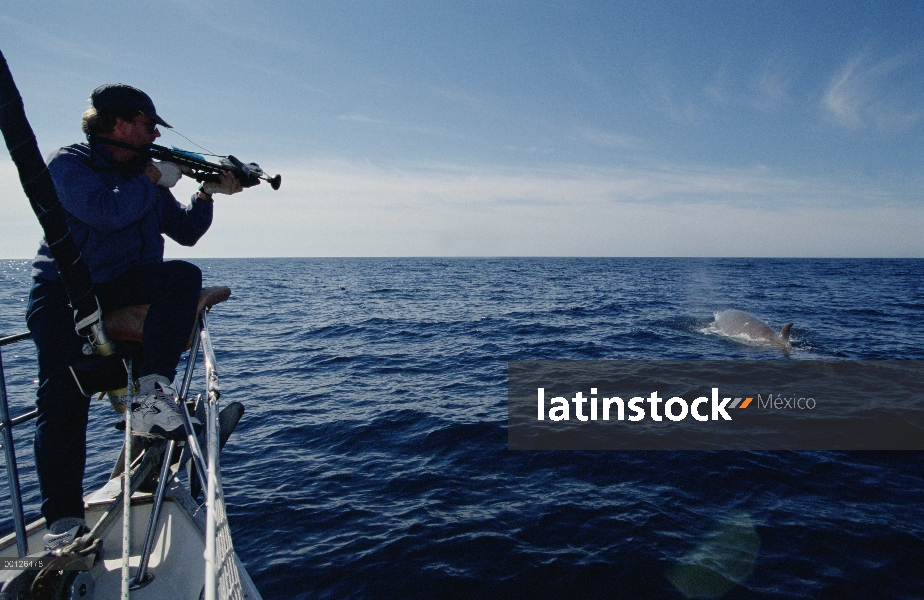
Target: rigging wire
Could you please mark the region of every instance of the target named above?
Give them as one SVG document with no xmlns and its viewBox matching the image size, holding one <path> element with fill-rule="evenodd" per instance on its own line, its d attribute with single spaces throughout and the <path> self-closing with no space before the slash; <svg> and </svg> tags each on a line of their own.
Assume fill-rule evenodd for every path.
<svg viewBox="0 0 924 600">
<path fill-rule="evenodd" d="M 220 158 L 227 158 L 227 156 L 223 155 L 216 154 L 200 145 L 195 142 L 186 136 L 175 129 L 171 128 L 170 131 L 178 135 L 201 150 L 204 150 L 204 155 L 209 156 Z"/>
</svg>

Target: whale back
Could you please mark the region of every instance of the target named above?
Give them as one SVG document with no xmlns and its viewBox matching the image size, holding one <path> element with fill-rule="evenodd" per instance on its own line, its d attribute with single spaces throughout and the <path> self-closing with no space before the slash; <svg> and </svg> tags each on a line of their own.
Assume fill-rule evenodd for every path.
<svg viewBox="0 0 924 600">
<path fill-rule="evenodd" d="M 789 338 L 793 323 L 787 323 L 778 334 L 765 323 L 755 316 L 740 310 L 730 309 L 715 314 L 715 326 L 727 336 L 743 336 L 754 342 L 764 342 L 787 349 L 792 347 Z"/>
</svg>

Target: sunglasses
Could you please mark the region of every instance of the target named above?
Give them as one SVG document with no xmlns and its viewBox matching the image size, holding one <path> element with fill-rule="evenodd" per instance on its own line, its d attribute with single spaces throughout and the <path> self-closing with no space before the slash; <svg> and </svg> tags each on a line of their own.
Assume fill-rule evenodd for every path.
<svg viewBox="0 0 924 600">
<path fill-rule="evenodd" d="M 143 124 L 148 134 L 152 134 L 156 131 L 157 127 L 157 123 L 153 121 L 142 120 L 141 118 L 136 118 L 131 122 L 139 122 Z"/>
</svg>

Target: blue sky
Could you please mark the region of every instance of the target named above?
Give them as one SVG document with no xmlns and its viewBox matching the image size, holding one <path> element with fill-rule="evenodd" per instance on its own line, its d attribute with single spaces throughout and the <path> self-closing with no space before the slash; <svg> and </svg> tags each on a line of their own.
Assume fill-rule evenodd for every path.
<svg viewBox="0 0 924 600">
<path fill-rule="evenodd" d="M 283 175 L 283 188 L 275 193 L 266 185 L 217 202 L 214 227 L 192 250 L 169 245 L 168 256 L 909 256 L 924 257 L 924 7 L 915 2 L 397 2 L 227 3 L 166 0 L 148 3 L 64 2 L 9 3 L 0 8 L 0 47 L 11 66 L 43 153 L 80 140 L 79 119 L 90 91 L 102 82 L 123 81 L 149 92 L 163 117 L 192 140 L 218 153 L 230 153 Z M 0 257 L 30 257 L 41 234 L 4 154 L 0 162 Z M 165 132 L 164 144 L 195 149 L 181 137 Z M 185 200 L 196 185 L 182 180 L 176 194 Z"/>
</svg>

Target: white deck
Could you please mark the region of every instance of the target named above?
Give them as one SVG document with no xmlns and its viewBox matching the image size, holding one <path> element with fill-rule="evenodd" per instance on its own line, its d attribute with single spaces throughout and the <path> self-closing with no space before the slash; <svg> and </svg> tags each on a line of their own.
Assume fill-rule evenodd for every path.
<svg viewBox="0 0 924 600">
<path fill-rule="evenodd" d="M 131 597 L 139 600 L 152 599 L 199 600 L 204 586 L 204 506 L 196 513 L 197 506 L 175 479 L 162 505 L 154 546 L 151 552 L 148 572 L 154 575 L 153 581 L 146 586 L 131 592 Z M 120 514 L 105 533 L 103 541 L 103 557 L 90 572 L 94 580 L 95 590 L 92 597 L 98 600 L 119 599 L 121 594 L 122 542 L 122 518 Z M 133 499 L 131 529 L 131 565 L 133 574 L 137 567 L 152 506 L 150 493 L 135 493 Z M 112 498 L 116 496 L 120 488 L 118 480 L 114 480 L 87 499 L 87 524 L 91 529 L 102 516 Z M 43 548 L 42 536 L 46 533 L 44 518 L 27 526 L 30 554 L 40 552 Z M 262 599 L 239 559 L 234 556 L 241 574 L 244 597 L 250 600 Z M 8 535 L 0 540 L 0 556 L 7 557 L 18 556 L 14 535 Z"/>
</svg>

